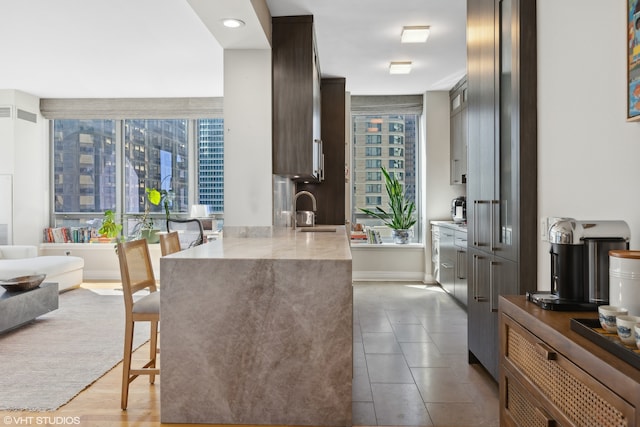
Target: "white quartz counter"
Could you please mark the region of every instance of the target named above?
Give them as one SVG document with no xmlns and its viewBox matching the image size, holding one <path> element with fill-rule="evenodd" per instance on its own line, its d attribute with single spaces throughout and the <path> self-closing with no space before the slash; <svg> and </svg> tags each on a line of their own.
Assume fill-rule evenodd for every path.
<svg viewBox="0 0 640 427">
<path fill-rule="evenodd" d="M 240 259 L 303 260 L 307 259 L 320 260 L 351 260 L 351 254 L 345 226 L 320 226 L 316 228 L 334 228 L 337 230 L 330 232 L 322 231 L 316 232 L 302 231 L 301 227 L 296 230 L 290 229 L 277 229 L 272 237 L 248 238 L 223 238 L 171 255 L 172 258 L 196 259 L 212 258 L 217 259 Z"/>
</svg>

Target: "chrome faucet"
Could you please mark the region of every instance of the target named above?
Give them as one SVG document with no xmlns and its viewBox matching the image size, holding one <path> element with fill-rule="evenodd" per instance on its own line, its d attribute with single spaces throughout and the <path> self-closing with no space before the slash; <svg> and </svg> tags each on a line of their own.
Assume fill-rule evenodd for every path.
<svg viewBox="0 0 640 427">
<path fill-rule="evenodd" d="M 299 196 L 306 195 L 310 197 L 312 201 L 312 208 L 314 212 L 317 210 L 316 200 L 314 195 L 311 192 L 307 191 L 300 191 L 294 195 L 293 206 L 295 212 L 296 207 L 296 203 Z"/>
<path fill-rule="evenodd" d="M 315 212 L 317 209 L 317 205 L 315 196 L 310 192 L 308 191 L 301 191 L 297 193 L 296 193 L 293 198 L 293 205 L 292 226 L 295 230 L 296 226 L 296 206 L 297 200 L 300 196 L 305 195 L 310 197 L 312 201 L 312 210 Z"/>
</svg>

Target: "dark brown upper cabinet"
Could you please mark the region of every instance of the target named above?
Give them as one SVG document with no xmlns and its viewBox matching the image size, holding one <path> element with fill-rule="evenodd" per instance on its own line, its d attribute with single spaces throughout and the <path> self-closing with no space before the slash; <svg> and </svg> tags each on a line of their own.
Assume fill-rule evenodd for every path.
<svg viewBox="0 0 640 427">
<path fill-rule="evenodd" d="M 323 178 L 323 160 L 320 121 L 321 109 L 320 76 L 319 63 L 316 50 L 312 15 L 298 16 L 276 17 L 272 18 L 273 124 L 272 165 L 274 174 L 295 179 L 311 180 L 317 182 Z"/>
<path fill-rule="evenodd" d="M 346 82 L 345 78 L 332 77 L 334 78 L 322 78 L 321 83 L 323 96 L 322 101 L 322 130 L 324 153 L 326 164 L 323 183 L 311 183 L 297 182 L 296 191 L 308 190 L 317 198 L 316 224 L 325 224 L 338 225 L 345 224 L 346 217 L 345 210 L 345 152 L 347 140 L 346 133 L 346 115 L 345 94 Z M 299 198 L 296 206 L 300 210 L 311 210 L 312 206 L 309 198 Z"/>
</svg>

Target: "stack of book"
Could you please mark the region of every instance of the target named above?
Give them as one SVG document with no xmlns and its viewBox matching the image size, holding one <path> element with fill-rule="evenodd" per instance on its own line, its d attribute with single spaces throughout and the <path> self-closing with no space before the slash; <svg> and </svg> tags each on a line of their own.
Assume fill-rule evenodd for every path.
<svg viewBox="0 0 640 427">
<path fill-rule="evenodd" d="M 365 226 L 365 231 L 367 238 L 367 243 L 374 244 L 381 244 L 382 240 L 379 231 L 367 226 L 366 228 Z"/>
<path fill-rule="evenodd" d="M 48 243 L 86 243 L 90 242 L 91 238 L 96 237 L 97 233 L 95 229 L 90 227 L 49 227 L 44 229 L 43 238 L 43 242 Z"/>
</svg>

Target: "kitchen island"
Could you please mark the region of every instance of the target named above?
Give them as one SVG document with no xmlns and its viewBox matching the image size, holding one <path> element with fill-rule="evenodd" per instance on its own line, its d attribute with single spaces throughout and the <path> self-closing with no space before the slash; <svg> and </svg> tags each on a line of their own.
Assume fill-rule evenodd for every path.
<svg viewBox="0 0 640 427">
<path fill-rule="evenodd" d="M 345 228 L 341 226 L 334 232 L 305 232 L 279 228 L 270 238 L 225 238 L 161 258 L 161 423 L 253 424 L 351 426 L 352 336 L 352 279 L 351 255 Z"/>
</svg>

